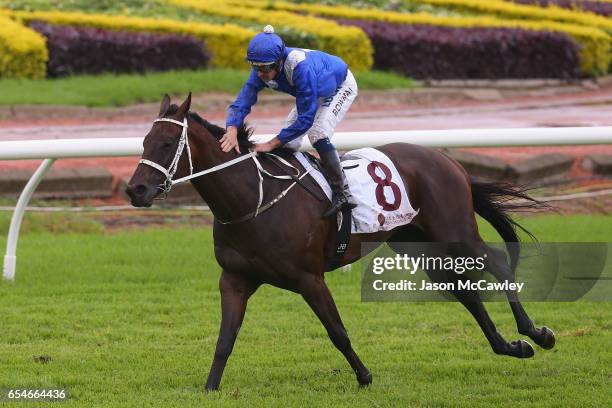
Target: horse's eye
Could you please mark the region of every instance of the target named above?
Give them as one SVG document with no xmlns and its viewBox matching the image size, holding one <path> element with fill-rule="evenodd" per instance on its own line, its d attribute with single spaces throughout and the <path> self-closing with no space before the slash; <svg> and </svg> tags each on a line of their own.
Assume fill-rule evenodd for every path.
<svg viewBox="0 0 612 408">
<path fill-rule="evenodd" d="M 166 141 L 164 141 L 162 145 L 162 148 L 167 149 L 171 147 L 173 143 L 171 142 L 173 141 L 168 140 Z"/>
</svg>

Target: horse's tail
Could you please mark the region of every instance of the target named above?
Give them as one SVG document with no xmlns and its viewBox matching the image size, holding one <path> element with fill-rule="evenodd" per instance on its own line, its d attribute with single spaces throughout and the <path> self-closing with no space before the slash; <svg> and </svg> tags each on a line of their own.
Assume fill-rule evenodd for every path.
<svg viewBox="0 0 612 408">
<path fill-rule="evenodd" d="M 505 241 L 507 250 L 510 256 L 510 268 L 514 272 L 518 263 L 520 251 L 519 245 L 514 245 L 508 244 L 519 242 L 519 238 L 517 234 L 516 227 L 524 231 L 528 236 L 534 240 L 536 239 L 534 235 L 510 217 L 508 212 L 513 211 L 522 211 L 549 207 L 546 203 L 534 199 L 527 194 L 528 188 L 515 186 L 510 183 L 502 182 L 483 182 L 472 179 L 471 184 L 473 205 L 475 212 L 488 221 Z"/>
</svg>

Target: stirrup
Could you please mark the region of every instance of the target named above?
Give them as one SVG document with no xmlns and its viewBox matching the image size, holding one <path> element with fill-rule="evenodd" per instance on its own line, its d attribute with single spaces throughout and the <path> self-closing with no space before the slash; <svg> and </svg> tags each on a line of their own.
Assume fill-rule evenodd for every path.
<svg viewBox="0 0 612 408">
<path fill-rule="evenodd" d="M 344 200 L 332 200 L 332 203 L 328 209 L 323 213 L 323 218 L 325 218 L 336 215 L 340 211 L 344 209 L 354 209 L 357 205 L 350 202 L 345 196 Z"/>
</svg>

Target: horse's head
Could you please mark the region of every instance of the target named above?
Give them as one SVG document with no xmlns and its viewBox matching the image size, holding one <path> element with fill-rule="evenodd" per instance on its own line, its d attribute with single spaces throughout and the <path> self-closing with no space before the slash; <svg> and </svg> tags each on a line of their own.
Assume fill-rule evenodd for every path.
<svg viewBox="0 0 612 408">
<path fill-rule="evenodd" d="M 182 151 L 189 149 L 187 137 L 187 119 L 191 101 L 191 92 L 177 110 L 175 104 L 171 110 L 170 96 L 165 95 L 161 103 L 159 117 L 153 124 L 151 129 L 144 139 L 143 145 L 144 149 L 142 157 L 126 189 L 127 194 L 131 200 L 131 204 L 137 207 L 150 207 L 154 199 L 161 194 L 169 190 L 170 181 L 175 174 L 178 176 L 185 171 L 187 159 Z"/>
</svg>

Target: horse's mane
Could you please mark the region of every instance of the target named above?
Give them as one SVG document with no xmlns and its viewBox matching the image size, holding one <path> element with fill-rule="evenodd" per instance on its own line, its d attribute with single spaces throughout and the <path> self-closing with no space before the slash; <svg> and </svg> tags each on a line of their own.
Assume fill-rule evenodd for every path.
<svg viewBox="0 0 612 408">
<path fill-rule="evenodd" d="M 190 118 L 205 128 L 218 140 L 225 134 L 225 129 L 209 122 L 194 112 L 189 112 L 188 114 Z M 249 148 L 253 143 L 249 139 L 254 130 L 245 123 L 243 123 L 238 130 L 238 143 L 240 147 Z M 178 109 L 177 105 L 173 104 L 167 109 L 166 115 L 170 115 L 176 113 Z"/>
</svg>

